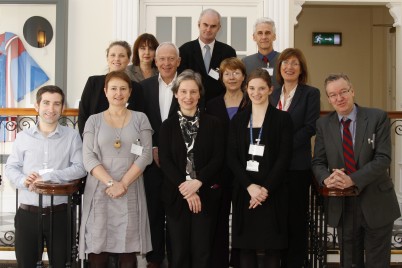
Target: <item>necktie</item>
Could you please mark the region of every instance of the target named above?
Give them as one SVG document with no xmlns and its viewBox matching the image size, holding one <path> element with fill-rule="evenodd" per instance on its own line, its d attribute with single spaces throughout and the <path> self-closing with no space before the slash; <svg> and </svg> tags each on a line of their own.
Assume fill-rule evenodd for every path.
<svg viewBox="0 0 402 268">
<path fill-rule="evenodd" d="M 207 74 L 209 70 L 209 67 L 211 59 L 211 53 L 209 45 L 205 45 L 205 49 L 206 51 L 204 57 L 204 63 Z"/>
<path fill-rule="evenodd" d="M 265 56 L 264 55 L 262 59 L 265 64 L 268 65 L 268 58 Z"/>
<path fill-rule="evenodd" d="M 346 169 L 346 174 L 350 174 L 356 171 L 356 163 L 354 159 L 353 142 L 352 136 L 349 128 L 351 121 L 351 119 L 342 119 L 341 122 L 343 126 L 343 153 Z"/>
</svg>

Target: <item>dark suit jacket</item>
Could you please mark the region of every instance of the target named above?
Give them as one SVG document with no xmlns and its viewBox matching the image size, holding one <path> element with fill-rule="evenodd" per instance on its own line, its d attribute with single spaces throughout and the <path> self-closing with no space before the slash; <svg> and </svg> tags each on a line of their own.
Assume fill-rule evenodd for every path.
<svg viewBox="0 0 402 268">
<path fill-rule="evenodd" d="M 180 52 L 181 62 L 177 72 L 181 73 L 184 69 L 190 69 L 201 74 L 205 91 L 205 102 L 207 102 L 211 99 L 223 93 L 225 89 L 221 81 L 215 79 L 209 76 L 206 70 L 203 59 L 202 52 L 198 39 L 191 41 L 184 44 L 179 48 Z M 221 62 L 225 59 L 231 57 L 236 57 L 236 51 L 230 46 L 224 43 L 215 40 L 215 43 L 212 55 L 210 64 L 210 68 L 215 70 L 219 67 Z"/>
<path fill-rule="evenodd" d="M 79 105 L 78 126 L 80 134 L 82 135 L 86 122 L 90 115 L 102 112 L 108 109 L 109 104 L 104 92 L 105 82 L 106 75 L 98 75 L 89 77 L 83 91 Z M 141 86 L 136 82 L 132 81 L 132 92 L 130 97 L 128 101 L 128 109 L 136 111 L 144 112 L 143 101 L 143 95 Z"/>
<path fill-rule="evenodd" d="M 320 116 L 320 92 L 317 88 L 306 85 L 299 84 L 296 89 L 294 96 L 287 112 L 290 114 L 293 122 L 293 153 L 290 168 L 292 170 L 306 170 L 311 168 L 311 158 L 312 154 L 311 149 L 311 138 L 316 134 L 316 121 Z M 279 101 L 282 88 L 278 86 L 271 95 L 270 102 L 275 108 Z"/>
<path fill-rule="evenodd" d="M 357 166 L 357 171 L 349 175 L 358 188 L 362 212 L 366 221 L 370 228 L 379 228 L 392 222 L 400 216 L 399 207 L 391 178 L 389 177 L 387 169 L 389 168 L 391 161 L 391 145 L 389 120 L 385 112 L 377 109 L 357 107 L 356 130 L 355 136 L 354 151 L 355 159 Z M 317 181 L 322 185 L 323 181 L 329 176 L 332 169 L 344 167 L 344 162 L 342 144 L 342 139 L 340 129 L 340 123 L 336 111 L 330 114 L 317 120 L 317 130 L 312 168 Z M 342 213 L 341 198 L 331 197 L 328 201 L 329 218 L 328 223 L 332 226 L 338 226 Z M 373 138 L 373 134 L 375 134 L 374 149 L 368 140 Z"/>
<path fill-rule="evenodd" d="M 194 160 L 196 171 L 197 179 L 201 181 L 202 185 L 199 191 L 203 212 L 208 213 L 208 211 L 214 207 L 218 207 L 217 204 L 220 195 L 218 190 L 210 187 L 220 183 L 218 174 L 223 163 L 224 151 L 224 140 L 222 126 L 217 118 L 201 112 L 199 129 L 197 135 L 194 147 Z M 186 164 L 187 150 L 185 146 L 180 127 L 178 115 L 176 114 L 163 122 L 160 131 L 159 153 L 161 168 L 164 174 L 164 179 L 162 191 L 162 198 L 166 207 L 166 214 L 171 216 L 180 215 L 183 209 L 188 208 L 187 202 L 182 196 L 177 187 L 185 180 L 186 172 Z"/>
<path fill-rule="evenodd" d="M 226 146 L 228 138 L 229 126 L 231 121 L 228 114 L 224 99 L 224 94 L 223 94 L 209 101 L 206 106 L 206 111 L 207 113 L 217 117 L 220 121 L 223 127 L 224 132 L 225 144 L 225 153 L 226 151 Z M 224 166 L 223 164 L 222 168 L 221 177 L 222 178 L 221 182 L 223 187 L 231 187 L 234 175 L 233 174 L 227 165 L 225 160 Z M 239 107 L 238 113 L 244 109 L 245 99 L 243 99 Z M 226 155 L 225 158 L 226 160 Z"/>
<path fill-rule="evenodd" d="M 151 77 L 140 82 L 141 87 L 142 86 L 144 97 L 144 112 L 147 116 L 149 120 L 154 131 L 153 138 L 153 146 L 158 148 L 159 138 L 159 130 L 162 123 L 159 104 L 159 86 L 158 75 Z M 170 117 L 177 112 L 179 106 L 176 98 L 173 95 L 173 97 L 168 117 Z"/>
</svg>

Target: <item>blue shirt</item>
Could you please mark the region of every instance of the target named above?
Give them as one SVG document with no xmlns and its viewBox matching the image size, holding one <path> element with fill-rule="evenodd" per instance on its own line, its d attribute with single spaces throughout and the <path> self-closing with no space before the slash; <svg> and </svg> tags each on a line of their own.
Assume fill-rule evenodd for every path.
<svg viewBox="0 0 402 268">
<path fill-rule="evenodd" d="M 26 177 L 33 172 L 39 173 L 39 170 L 48 169 L 52 169 L 52 171 L 41 176 L 44 181 L 50 181 L 58 183 L 66 182 L 81 178 L 87 175 L 83 165 L 82 156 L 82 142 L 78 132 L 71 128 L 63 126 L 59 124 L 54 131 L 46 137 L 40 132 L 37 126 L 30 128 L 18 133 L 12 148 L 12 152 L 8 158 L 5 168 L 5 175 L 18 190 L 18 202 L 23 204 L 39 206 L 39 195 L 30 191 L 24 184 Z M 67 202 L 67 196 L 54 196 L 54 205 L 62 204 Z M 43 207 L 50 206 L 50 196 L 43 196 Z"/>
</svg>

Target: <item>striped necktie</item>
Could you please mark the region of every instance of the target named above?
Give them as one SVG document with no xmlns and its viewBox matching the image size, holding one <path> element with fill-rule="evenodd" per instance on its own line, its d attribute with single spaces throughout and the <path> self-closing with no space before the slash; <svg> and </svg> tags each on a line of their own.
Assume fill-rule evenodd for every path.
<svg viewBox="0 0 402 268">
<path fill-rule="evenodd" d="M 343 153 L 346 169 L 346 174 L 350 174 L 356 171 L 356 163 L 354 158 L 353 141 L 351 133 L 349 128 L 351 121 L 351 119 L 347 119 L 345 118 L 341 120 L 341 122 L 343 126 Z"/>
<path fill-rule="evenodd" d="M 209 67 L 211 59 L 211 54 L 210 47 L 209 45 L 205 45 L 204 47 L 206 51 L 204 57 L 204 63 L 207 74 L 209 70 Z"/>
</svg>

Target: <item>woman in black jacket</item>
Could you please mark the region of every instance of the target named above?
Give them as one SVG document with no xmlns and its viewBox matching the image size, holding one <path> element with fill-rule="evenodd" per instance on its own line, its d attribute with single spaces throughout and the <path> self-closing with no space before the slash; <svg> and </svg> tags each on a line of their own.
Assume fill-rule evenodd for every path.
<svg viewBox="0 0 402 268">
<path fill-rule="evenodd" d="M 200 112 L 198 105 L 203 89 L 200 75 L 191 70 L 185 70 L 177 78 L 173 85 L 172 90 L 179 103 L 180 109 L 176 115 L 164 121 L 160 129 L 159 155 L 161 168 L 164 174 L 164 181 L 162 197 L 165 204 L 167 223 L 171 242 L 172 254 L 171 268 L 210 268 L 210 262 L 212 238 L 218 211 L 217 203 L 220 197 L 219 179 L 218 175 L 223 163 L 224 147 L 223 131 L 218 119 L 210 115 Z"/>
<path fill-rule="evenodd" d="M 259 267 L 280 268 L 280 250 L 287 247 L 287 190 L 285 186 L 285 175 L 290 162 L 292 150 L 292 122 L 288 113 L 276 109 L 269 104 L 269 96 L 273 90 L 270 77 L 267 71 L 263 69 L 255 69 L 247 78 L 247 92 L 252 104 L 243 111 L 237 114 L 231 123 L 229 134 L 228 151 L 228 164 L 235 176 L 233 198 L 232 247 L 240 249 L 240 267 L 249 268 L 257 268 L 257 255 L 263 255 L 263 264 Z"/>
</svg>

